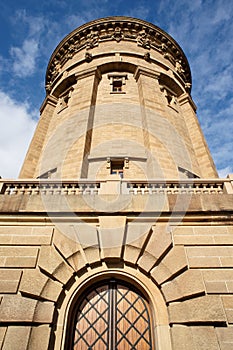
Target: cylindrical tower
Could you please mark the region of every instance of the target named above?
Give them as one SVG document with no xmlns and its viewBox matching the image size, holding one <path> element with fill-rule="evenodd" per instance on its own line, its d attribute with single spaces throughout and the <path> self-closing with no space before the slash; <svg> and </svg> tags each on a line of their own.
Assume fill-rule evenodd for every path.
<svg viewBox="0 0 233 350">
<path fill-rule="evenodd" d="M 138 19 L 123 17 L 109 17 L 90 22 L 76 29 L 64 38 L 54 51 L 48 65 L 46 76 L 46 97 L 41 108 L 41 117 L 20 174 L 20 178 L 44 178 L 49 177 L 65 179 L 96 178 L 105 178 L 113 173 L 131 179 L 159 178 L 172 179 L 191 177 L 213 178 L 218 176 L 195 113 L 196 107 L 190 95 L 191 85 L 191 75 L 188 62 L 180 46 L 165 32 L 152 24 Z"/>
</svg>

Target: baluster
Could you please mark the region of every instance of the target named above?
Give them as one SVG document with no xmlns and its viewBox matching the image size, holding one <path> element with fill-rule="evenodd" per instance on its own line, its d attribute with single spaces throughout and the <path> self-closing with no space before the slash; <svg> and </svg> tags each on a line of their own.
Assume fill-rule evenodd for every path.
<svg viewBox="0 0 233 350">
<path fill-rule="evenodd" d="M 11 189 L 11 195 L 15 195 L 19 192 L 18 191 L 17 185 L 14 184 Z"/>
<path fill-rule="evenodd" d="M 187 193 L 187 184 L 180 184 L 180 193 L 184 193 L 182 194 Z"/>
<path fill-rule="evenodd" d="M 145 183 L 144 194 L 149 194 L 149 186 L 150 185 L 146 184 Z"/>
<path fill-rule="evenodd" d="M 86 188 L 85 193 L 86 194 L 90 195 L 91 193 L 91 184 L 86 184 Z"/>
<path fill-rule="evenodd" d="M 94 185 L 93 194 L 96 195 L 98 194 L 98 186 L 96 182 Z"/>
<path fill-rule="evenodd" d="M 152 182 L 151 187 L 151 193 L 154 194 L 157 192 L 156 188 L 156 184 L 153 184 Z"/>
<path fill-rule="evenodd" d="M 75 188 L 75 184 L 72 184 L 69 192 L 70 192 L 71 195 L 75 195 L 76 189 Z"/>
<path fill-rule="evenodd" d="M 210 191 L 209 189 L 210 193 L 211 194 L 215 194 L 216 193 L 216 189 L 214 184 L 211 184 L 210 187 Z"/>
<path fill-rule="evenodd" d="M 6 187 L 5 194 L 10 195 L 11 193 L 11 185 L 6 185 Z"/>
<path fill-rule="evenodd" d="M 217 191 L 219 194 L 223 194 L 223 191 L 222 184 L 217 184 Z"/>
<path fill-rule="evenodd" d="M 70 194 L 69 193 L 69 185 L 67 184 L 63 184 L 62 182 L 61 187 L 61 194 L 66 195 Z"/>
<path fill-rule="evenodd" d="M 129 183 L 127 184 L 129 188 L 129 194 L 134 194 L 134 187 L 133 183 Z"/>
<path fill-rule="evenodd" d="M 78 186 L 78 194 L 81 195 L 84 193 L 84 184 L 79 183 Z"/>
<path fill-rule="evenodd" d="M 172 192 L 172 184 L 171 183 L 167 183 L 165 184 L 166 188 L 166 192 L 167 194 L 171 194 Z"/>
<path fill-rule="evenodd" d="M 159 193 L 165 193 L 165 185 L 163 184 L 159 184 Z"/>
<path fill-rule="evenodd" d="M 208 185 L 203 183 L 203 191 L 201 192 L 205 193 L 209 193 L 209 191 L 207 187 Z"/>
<path fill-rule="evenodd" d="M 136 184 L 137 187 L 136 192 L 138 194 L 142 194 L 141 184 Z"/>
</svg>

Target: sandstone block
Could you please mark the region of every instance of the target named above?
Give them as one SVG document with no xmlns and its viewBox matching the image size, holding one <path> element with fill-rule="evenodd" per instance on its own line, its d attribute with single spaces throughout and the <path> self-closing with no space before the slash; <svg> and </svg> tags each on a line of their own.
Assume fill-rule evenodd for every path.
<svg viewBox="0 0 233 350">
<path fill-rule="evenodd" d="M 195 349 L 202 350 L 220 350 L 218 343 L 216 333 L 215 335 L 214 327 L 192 327 L 180 325 L 175 325 L 171 328 L 172 340 L 174 349 L 185 350 L 197 350 Z"/>
<path fill-rule="evenodd" d="M 24 326 L 9 326 L 7 330 L 3 345 L 2 350 L 15 350 L 17 347 L 17 350 L 27 350 L 28 348 L 28 341 L 30 334 L 31 328 L 29 325 L 28 327 Z"/>
<path fill-rule="evenodd" d="M 124 260 L 128 262 L 131 262 L 132 264 L 136 264 L 137 261 L 140 253 L 141 251 L 141 249 L 137 247 L 130 245 L 126 245 L 124 251 Z"/>
<path fill-rule="evenodd" d="M 202 270 L 203 279 L 205 284 L 206 284 L 206 289 L 207 287 L 207 285 L 213 283 L 219 283 L 219 287 L 221 283 L 223 288 L 221 292 L 225 292 L 230 291 L 228 287 L 233 281 L 233 270 L 231 269 L 227 269 L 221 268 L 219 269 L 210 269 Z M 207 291 L 208 293 L 209 289 L 207 289 Z"/>
<path fill-rule="evenodd" d="M 49 301 L 38 301 L 36 305 L 35 312 L 33 318 L 33 322 L 38 323 L 51 324 L 53 319 L 54 307 L 54 303 Z"/>
<path fill-rule="evenodd" d="M 229 296 L 222 296 L 222 300 L 223 304 L 227 317 L 228 323 L 232 324 L 233 322 L 233 296 L 231 295 L 227 295 Z"/>
<path fill-rule="evenodd" d="M 193 227 L 191 226 L 173 226 L 175 227 L 171 227 L 172 231 L 172 234 L 173 236 L 178 235 L 192 235 L 194 234 Z"/>
<path fill-rule="evenodd" d="M 122 253 L 122 247 L 124 239 L 125 228 L 126 222 L 126 216 L 116 216 L 118 217 L 110 216 L 100 216 L 99 219 L 99 235 L 100 245 L 102 252 L 102 258 L 120 258 Z"/>
<path fill-rule="evenodd" d="M 11 270 L 7 269 L 5 270 L 0 270 L 0 293 L 4 294 L 5 293 L 9 293 L 7 294 L 13 293 L 17 293 L 17 291 L 19 283 L 21 277 L 22 271 L 18 270 Z"/>
<path fill-rule="evenodd" d="M 74 274 L 74 270 L 70 267 L 62 257 L 55 249 L 54 247 L 43 246 L 40 253 L 39 258 L 38 264 L 40 268 L 44 270 L 59 281 L 64 284 L 66 284 L 73 275 Z"/>
<path fill-rule="evenodd" d="M 200 326 L 196 327 L 191 327 L 191 331 L 196 347 L 196 349 L 205 350 L 220 350 L 216 333 L 214 327 L 203 327 Z"/>
<path fill-rule="evenodd" d="M 167 251 L 172 244 L 171 235 L 167 228 L 167 225 L 158 225 L 152 227 L 152 233 L 149 238 L 144 254 L 140 258 L 138 262 L 139 265 L 147 271 L 148 271 L 152 268 L 156 261 L 158 259 Z"/>
<path fill-rule="evenodd" d="M 28 348 L 26 349 L 35 350 L 43 350 L 48 349 L 50 335 L 51 329 L 52 328 L 48 325 L 39 325 L 39 326 L 31 328 L 31 332 L 28 344 Z"/>
<path fill-rule="evenodd" d="M 169 309 L 170 321 L 172 323 L 181 323 L 204 322 L 212 323 L 221 322 L 226 322 L 226 318 L 220 296 L 206 296 L 198 297 L 193 299 L 184 301 L 179 303 L 173 303 L 169 305 Z"/>
<path fill-rule="evenodd" d="M 164 295 L 167 302 L 175 301 L 180 299 L 194 296 L 205 292 L 205 287 L 202 278 L 201 272 L 197 270 L 188 270 L 183 273 L 172 280 L 162 285 L 162 291 Z"/>
<path fill-rule="evenodd" d="M 153 232 L 151 228 L 148 229 L 148 225 L 142 224 L 137 223 L 136 225 L 133 223 L 128 223 L 126 229 L 125 249 L 124 250 L 124 259 L 134 264 L 137 262 L 139 255 L 142 249 L 145 245 L 145 243 L 149 238 L 152 233 Z"/>
<path fill-rule="evenodd" d="M 0 326 L 0 347 L 2 350 L 2 347 L 4 340 L 7 329 L 7 327 L 4 327 Z"/>
<path fill-rule="evenodd" d="M 80 250 L 80 245 L 77 239 L 77 237 L 75 229 L 73 225 L 69 225 L 69 228 L 67 229 L 68 233 L 62 232 L 57 228 L 54 229 L 53 244 L 55 245 L 65 258 L 68 258 L 75 253 Z"/>
<path fill-rule="evenodd" d="M 227 282 L 221 281 L 223 282 L 213 281 L 206 281 L 205 283 L 205 287 L 208 294 L 215 294 L 228 293 L 228 289 L 226 283 Z"/>
<path fill-rule="evenodd" d="M 6 243 L 4 244 L 15 245 L 49 245 L 51 242 L 52 235 L 53 231 L 53 227 L 47 226 L 0 226 L 0 238 L 1 244 Z"/>
<path fill-rule="evenodd" d="M 73 225 L 66 225 L 69 227 L 67 231 L 67 227 L 65 228 L 64 233 L 70 239 L 77 243 L 83 248 L 84 248 L 92 246 L 98 246 L 99 242 L 98 240 L 98 236 L 96 226 L 83 222 L 79 223 L 77 223 Z"/>
<path fill-rule="evenodd" d="M 89 264 L 92 264 L 97 262 L 100 261 L 100 251 L 99 247 L 90 247 L 85 249 L 84 248 L 84 253 L 86 258 L 86 262 Z M 110 249 L 109 252 L 110 254 Z"/>
<path fill-rule="evenodd" d="M 0 305 L 0 322 L 11 323 L 13 322 L 18 323 L 28 322 L 45 323 L 50 323 L 52 320 L 52 318 L 54 307 L 53 303 L 47 302 L 41 302 L 36 300 L 23 297 L 19 295 L 8 295 L 4 296 Z"/>
<path fill-rule="evenodd" d="M 174 235 L 174 241 L 175 245 L 190 245 L 188 246 L 195 245 L 195 246 L 202 245 L 210 245 L 215 243 L 214 239 L 212 236 L 192 235 Z"/>
<path fill-rule="evenodd" d="M 33 318 L 34 313 L 37 301 L 32 299 L 25 298 L 18 295 L 13 297 L 9 296 L 4 296 L 0 305 L 0 316 L 1 322 L 31 322 Z"/>
<path fill-rule="evenodd" d="M 7 246 L 3 246 L 5 247 L 0 247 L 0 254 L 1 258 L 0 263 L 0 267 L 14 267 L 18 268 L 23 267 L 35 267 L 37 260 L 38 252 L 38 248 L 32 247 L 20 247 L 16 246 L 12 248 L 13 247 Z"/>
<path fill-rule="evenodd" d="M 19 288 L 21 292 L 34 296 L 40 297 L 51 301 L 55 301 L 59 298 L 58 297 L 62 290 L 62 285 L 59 283 L 50 279 L 39 271 L 40 270 L 34 269 L 32 270 L 24 270 L 22 278 L 20 284 L 20 288 Z"/>
<path fill-rule="evenodd" d="M 145 271 L 149 272 L 156 263 L 157 260 L 155 256 L 151 254 L 146 251 L 144 251 L 143 255 L 139 258 L 138 263 L 139 266 Z"/>
<path fill-rule="evenodd" d="M 162 260 L 159 264 L 158 266 L 154 267 L 151 271 L 151 276 L 160 284 L 164 283 L 167 280 L 171 278 L 180 271 L 187 267 L 187 262 L 184 250 L 184 248 L 180 246 L 177 246 L 172 248 L 169 252 Z"/>
<path fill-rule="evenodd" d="M 81 246 L 77 239 L 76 229 L 72 225 L 70 229 L 69 231 L 68 229 L 69 234 L 66 234 L 55 228 L 54 234 L 53 243 L 59 252 L 64 256 L 75 271 L 77 271 L 82 268 L 86 265 L 86 261 L 85 261 L 81 252 L 82 247 Z"/>
<path fill-rule="evenodd" d="M 227 327 L 222 327 L 216 328 L 216 333 L 219 341 L 220 347 L 221 350 L 232 350 L 233 348 L 233 327 L 231 326 Z"/>
<path fill-rule="evenodd" d="M 196 348 L 192 334 L 190 328 L 186 326 L 180 325 L 174 325 L 171 329 L 171 334 L 173 347 L 174 349 L 185 350 L 189 349 L 190 350 L 196 350 Z"/>
<path fill-rule="evenodd" d="M 233 260 L 232 256 L 233 254 L 233 247 L 231 246 L 213 246 L 209 247 L 187 247 L 186 249 L 189 262 L 191 267 L 213 267 L 232 266 Z"/>
</svg>

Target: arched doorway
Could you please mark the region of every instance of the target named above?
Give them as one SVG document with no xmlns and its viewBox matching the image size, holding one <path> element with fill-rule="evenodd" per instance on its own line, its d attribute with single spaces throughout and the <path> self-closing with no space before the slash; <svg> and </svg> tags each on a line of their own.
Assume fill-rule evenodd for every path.
<svg viewBox="0 0 233 350">
<path fill-rule="evenodd" d="M 142 293 L 136 288 L 130 284 L 116 279 L 110 279 L 100 283 L 95 284 L 84 293 L 77 302 L 73 310 L 73 317 L 70 337 L 70 349 L 75 350 L 140 350 L 152 350 L 151 319 L 148 301 Z"/>
</svg>

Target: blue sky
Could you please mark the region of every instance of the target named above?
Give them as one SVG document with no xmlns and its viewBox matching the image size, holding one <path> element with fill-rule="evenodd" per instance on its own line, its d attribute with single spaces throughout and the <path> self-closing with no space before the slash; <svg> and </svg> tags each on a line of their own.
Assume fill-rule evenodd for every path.
<svg viewBox="0 0 233 350">
<path fill-rule="evenodd" d="M 184 51 L 190 63 L 193 78 L 192 97 L 198 108 L 198 117 L 221 178 L 233 172 L 233 37 L 233 1 L 225 0 L 155 0 L 141 1 L 113 0 L 9 0 L 1 3 L 0 20 L 0 156 L 0 175 L 5 178 L 16 178 L 18 174 L 39 116 L 39 109 L 45 95 L 44 80 L 47 63 L 54 49 L 64 36 L 77 27 L 86 22 L 97 18 L 118 15 L 137 17 L 153 23 L 169 33 L 180 45 Z"/>
</svg>

